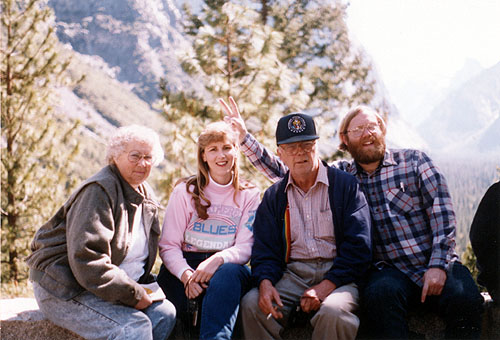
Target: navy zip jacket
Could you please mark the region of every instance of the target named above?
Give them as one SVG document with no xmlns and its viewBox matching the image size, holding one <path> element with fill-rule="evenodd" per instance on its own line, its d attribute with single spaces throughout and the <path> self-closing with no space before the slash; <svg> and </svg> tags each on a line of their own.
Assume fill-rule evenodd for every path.
<svg viewBox="0 0 500 340">
<path fill-rule="evenodd" d="M 358 282 L 368 268 L 371 262 L 371 221 L 370 212 L 364 194 L 360 191 L 358 182 L 353 176 L 345 172 L 329 166 L 323 162 L 327 168 L 329 186 L 328 190 L 330 205 L 333 217 L 333 224 L 337 253 L 331 268 L 323 277 L 334 283 L 337 287 L 354 282 Z M 290 250 L 289 223 L 285 218 L 286 208 L 288 203 L 285 189 L 289 175 L 289 171 L 283 179 L 275 183 L 266 190 L 262 201 L 258 208 L 253 226 L 254 230 L 254 242 L 251 259 L 251 266 L 253 283 L 259 286 L 262 280 L 269 279 L 274 286 L 281 278 L 286 267 Z"/>
</svg>

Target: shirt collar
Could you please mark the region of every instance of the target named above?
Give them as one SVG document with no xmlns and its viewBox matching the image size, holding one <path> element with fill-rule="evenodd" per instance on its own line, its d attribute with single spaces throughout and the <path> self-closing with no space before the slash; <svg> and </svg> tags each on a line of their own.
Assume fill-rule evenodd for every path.
<svg viewBox="0 0 500 340">
<path fill-rule="evenodd" d="M 391 149 L 386 149 L 384 156 L 383 163 L 382 161 L 382 166 L 386 166 L 397 165 L 398 163 L 394 158 L 394 154 Z"/>
<path fill-rule="evenodd" d="M 229 183 L 223 185 L 218 183 L 211 177 L 210 172 L 209 174 L 209 181 L 208 186 L 217 191 L 224 190 L 227 188 L 232 186 L 233 185 L 234 175 L 234 173 Z"/>
</svg>

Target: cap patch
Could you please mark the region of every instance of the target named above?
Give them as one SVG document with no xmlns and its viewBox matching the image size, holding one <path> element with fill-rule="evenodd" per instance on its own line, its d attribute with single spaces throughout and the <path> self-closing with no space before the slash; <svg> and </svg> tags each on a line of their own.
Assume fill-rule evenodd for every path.
<svg viewBox="0 0 500 340">
<path fill-rule="evenodd" d="M 306 123 L 304 119 L 302 117 L 298 116 L 294 116 L 290 118 L 288 122 L 288 128 L 291 132 L 295 133 L 299 133 L 303 132 L 306 128 Z"/>
</svg>

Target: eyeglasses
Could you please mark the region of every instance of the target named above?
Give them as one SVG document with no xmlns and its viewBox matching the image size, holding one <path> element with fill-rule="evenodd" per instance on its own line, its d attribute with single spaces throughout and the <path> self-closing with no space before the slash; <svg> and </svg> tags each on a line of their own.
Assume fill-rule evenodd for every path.
<svg viewBox="0 0 500 340">
<path fill-rule="evenodd" d="M 297 155 L 299 152 L 299 150 L 303 150 L 305 152 L 311 152 L 313 149 L 316 143 L 316 141 L 308 141 L 306 142 L 300 142 L 280 145 L 280 146 L 288 155 L 293 156 Z"/>
<path fill-rule="evenodd" d="M 360 137 L 363 133 L 365 130 L 365 129 L 370 133 L 380 132 L 380 128 L 378 124 L 374 123 L 369 123 L 371 124 L 361 125 L 359 126 L 350 130 L 347 130 L 347 133 L 351 133 L 353 137 Z"/>
<path fill-rule="evenodd" d="M 153 162 L 153 156 L 151 155 L 144 155 L 137 151 L 131 151 L 128 155 L 128 160 L 132 163 L 139 163 L 143 158 L 145 162 L 145 163 L 149 165 L 151 165 Z"/>
</svg>

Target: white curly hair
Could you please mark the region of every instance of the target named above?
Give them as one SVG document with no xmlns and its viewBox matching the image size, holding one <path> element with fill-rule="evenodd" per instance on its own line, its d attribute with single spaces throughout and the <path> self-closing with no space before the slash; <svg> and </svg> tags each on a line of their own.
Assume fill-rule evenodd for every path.
<svg viewBox="0 0 500 340">
<path fill-rule="evenodd" d="M 152 147 L 153 165 L 154 166 L 158 165 L 164 159 L 164 152 L 162 148 L 158 134 L 153 130 L 145 126 L 135 125 L 124 126 L 117 129 L 110 139 L 107 146 L 106 159 L 109 164 L 114 164 L 114 158 L 118 158 L 122 152 L 123 154 L 129 142 L 135 142 L 146 143 Z"/>
</svg>

